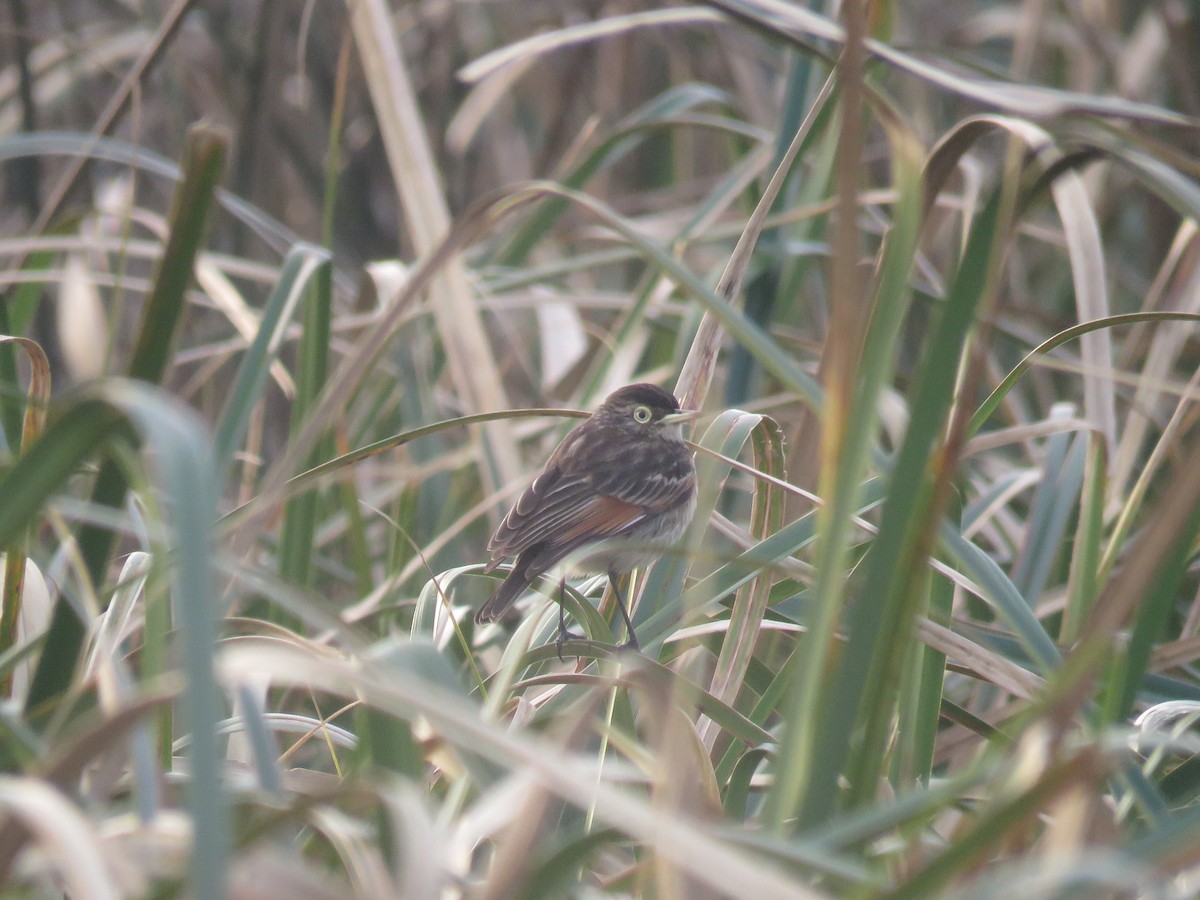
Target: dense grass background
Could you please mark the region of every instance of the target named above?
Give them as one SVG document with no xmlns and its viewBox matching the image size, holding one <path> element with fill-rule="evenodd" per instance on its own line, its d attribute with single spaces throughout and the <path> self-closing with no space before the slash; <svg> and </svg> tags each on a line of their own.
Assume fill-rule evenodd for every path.
<svg viewBox="0 0 1200 900">
<path fill-rule="evenodd" d="M 1200 880 L 1200 578 L 1200 468 L 1196 467 L 1200 21 L 1186 4 L 870 3 L 838 9 L 753 0 L 666 7 L 632 4 L 12 0 L 0 49 L 0 290 L 1 545 L 7 550 L 0 624 L 0 884 L 14 896 L 664 896 L 1193 896 Z M 634 379 L 661 382 L 706 412 L 693 433 L 704 493 L 685 545 L 634 581 L 642 657 L 607 653 L 616 625 L 600 578 L 574 583 L 567 608 L 596 642 L 561 664 L 554 654 L 554 586 L 541 585 L 511 622 L 476 629 L 470 615 L 497 582 L 480 572 L 490 531 L 579 411 Z"/>
</svg>

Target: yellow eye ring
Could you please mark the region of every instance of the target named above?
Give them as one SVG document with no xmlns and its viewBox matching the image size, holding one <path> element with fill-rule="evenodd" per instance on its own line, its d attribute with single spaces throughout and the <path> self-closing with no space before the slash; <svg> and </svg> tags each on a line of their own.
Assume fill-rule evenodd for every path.
<svg viewBox="0 0 1200 900">
<path fill-rule="evenodd" d="M 635 421 L 641 424 L 645 424 L 651 421 L 652 417 L 652 412 L 648 406 L 640 405 L 633 410 L 633 417 Z"/>
</svg>

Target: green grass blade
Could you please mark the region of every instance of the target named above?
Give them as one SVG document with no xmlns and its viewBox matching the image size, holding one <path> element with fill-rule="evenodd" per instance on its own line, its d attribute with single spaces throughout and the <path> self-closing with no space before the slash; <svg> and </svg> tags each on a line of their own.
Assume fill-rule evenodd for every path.
<svg viewBox="0 0 1200 900">
<path fill-rule="evenodd" d="M 306 419 L 327 377 L 332 297 L 330 270 L 323 266 L 305 304 L 304 329 L 298 353 L 297 394 L 293 406 L 292 431 L 297 430 Z M 279 549 L 280 574 L 291 583 L 304 585 L 310 582 L 313 539 L 316 528 L 318 493 L 307 491 L 289 499 L 285 509 Z M 355 526 L 354 535 L 361 533 L 361 515 L 352 483 L 343 486 L 347 512 Z M 328 441 L 318 441 L 308 461 L 309 468 L 319 465 L 329 454 Z"/>
<path fill-rule="evenodd" d="M 302 244 L 292 248 L 283 264 L 279 278 L 265 305 L 257 334 L 244 355 L 226 404 L 220 417 L 214 439 L 214 450 L 222 466 L 229 466 L 245 434 L 252 411 L 259 400 L 268 376 L 270 366 L 277 357 L 286 330 L 291 324 L 296 307 L 315 273 L 323 266 L 328 264 L 329 254 L 321 248 Z"/>
<path fill-rule="evenodd" d="M 919 372 L 908 428 L 890 479 L 878 534 L 871 547 L 862 593 L 847 614 L 849 638 L 833 689 L 827 694 L 820 729 L 821 739 L 801 819 L 808 824 L 825 818 L 835 806 L 837 775 L 849 753 L 849 763 L 844 770 L 850 783 L 852 803 L 856 805 L 874 794 L 878 774 L 885 758 L 887 736 L 902 659 L 912 640 L 911 625 L 919 611 L 913 578 L 924 562 L 935 536 L 931 462 L 950 413 L 960 356 L 946 349 L 964 347 L 977 310 L 990 283 L 1004 238 L 1000 224 L 1002 196 L 998 193 L 973 227 L 941 315 L 933 329 Z M 851 749 L 852 734 L 864 727 L 866 736 Z"/>
<path fill-rule="evenodd" d="M 154 384 L 162 380 L 185 304 L 185 294 L 192 280 L 194 262 L 203 241 L 218 182 L 224 170 L 229 137 L 223 132 L 199 125 L 190 132 L 184 175 L 174 200 L 169 237 L 143 315 L 128 372 L 131 377 Z M 67 603 L 56 604 L 45 651 L 36 671 L 27 702 L 27 709 L 33 709 L 61 694 L 70 683 L 83 639 L 82 625 Z M 81 552 L 94 585 L 104 583 L 114 540 L 113 532 L 101 527 L 84 526 L 78 537 Z M 91 497 L 96 505 L 119 508 L 126 494 L 126 482 L 119 468 L 112 461 L 102 464 Z"/>
<path fill-rule="evenodd" d="M 1034 614 L 1030 603 L 1023 597 L 993 558 L 984 552 L 955 529 L 946 524 L 942 527 L 939 537 L 941 547 L 955 566 L 982 588 L 986 597 L 1001 618 L 1009 627 L 1038 672 L 1044 675 L 1052 673 L 1061 662 L 1061 654 L 1044 627 Z"/>
<path fill-rule="evenodd" d="M 1090 614 L 1099 589 L 1100 567 L 1104 527 L 1103 516 L 1104 499 L 1108 490 L 1105 444 L 1097 435 L 1089 435 L 1082 490 L 1083 496 L 1077 522 L 1070 569 L 1068 598 L 1064 610 L 1060 642 L 1065 646 L 1073 645 L 1078 638 L 1083 624 Z"/>
<path fill-rule="evenodd" d="M 1079 494 L 1082 486 L 1086 453 L 1086 439 L 1081 435 L 1058 433 L 1047 439 L 1041 479 L 1033 497 L 1024 544 L 1012 572 L 1012 580 L 1018 591 L 1036 606 L 1046 589 L 1051 576 L 1052 568 L 1061 555 L 1070 521 L 1077 511 Z M 1057 410 L 1060 415 L 1073 416 L 1074 408 Z M 1057 414 L 1051 410 L 1051 418 Z"/>
<path fill-rule="evenodd" d="M 561 181 L 566 188 L 581 189 L 598 173 L 616 164 L 638 148 L 661 126 L 669 123 L 681 114 L 703 105 L 726 102 L 729 97 L 709 86 L 697 84 L 685 84 L 670 89 L 627 116 L 625 120 L 571 172 Z M 498 258 L 498 263 L 506 267 L 513 267 L 521 264 L 558 219 L 569 209 L 569 201 L 564 197 L 545 203 L 510 240 Z"/>
<path fill-rule="evenodd" d="M 219 613 L 214 564 L 213 530 L 220 487 L 218 472 L 209 437 L 194 413 L 138 382 L 114 382 L 102 386 L 100 395 L 120 409 L 135 427 L 145 445 L 152 451 L 160 490 L 171 499 L 171 525 L 176 552 L 172 567 L 172 590 L 175 597 L 183 656 L 185 714 L 190 734 L 188 799 L 193 835 L 189 886 L 193 897 L 223 898 L 231 839 L 228 810 L 222 784 L 223 760 L 217 725 L 224 716 L 223 703 L 214 674 Z"/>
<path fill-rule="evenodd" d="M 76 472 L 81 464 L 93 456 L 105 441 L 124 433 L 120 416 L 107 405 L 91 398 L 83 397 L 75 400 L 59 413 L 35 444 L 0 479 L 0 545 L 8 544 L 25 529 L 36 522 L 36 517 L 44 503 Z"/>
<path fill-rule="evenodd" d="M 786 719 L 785 748 L 770 798 L 769 816 L 777 828 L 803 808 L 819 819 L 831 809 L 835 777 L 817 785 L 829 773 L 818 770 L 844 758 L 844 752 L 818 747 L 832 738 L 834 748 L 850 736 L 832 737 L 819 722 L 823 683 L 833 642 L 834 630 L 844 608 L 844 580 L 864 474 L 876 439 L 875 404 L 890 375 L 897 350 L 899 330 L 910 300 L 909 277 L 919 230 L 921 194 L 919 147 L 910 133 L 889 115 L 887 119 L 897 153 L 895 217 L 882 249 L 874 305 L 867 330 L 861 368 L 836 461 L 831 460 L 822 473 L 826 504 L 818 513 L 816 558 L 815 613 L 800 651 L 802 662 L 797 670 Z M 918 420 L 915 414 L 909 428 L 910 440 L 922 432 L 912 430 Z M 893 471 L 893 490 L 906 474 Z M 966 312 L 968 322 L 974 304 Z"/>
</svg>

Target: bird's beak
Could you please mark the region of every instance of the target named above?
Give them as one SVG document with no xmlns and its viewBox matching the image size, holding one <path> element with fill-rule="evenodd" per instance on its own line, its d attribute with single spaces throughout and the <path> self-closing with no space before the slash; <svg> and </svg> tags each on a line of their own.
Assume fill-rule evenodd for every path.
<svg viewBox="0 0 1200 900">
<path fill-rule="evenodd" d="M 694 420 L 701 414 L 700 410 L 682 409 L 677 412 L 664 416 L 661 421 L 664 424 L 679 424 Z"/>
</svg>

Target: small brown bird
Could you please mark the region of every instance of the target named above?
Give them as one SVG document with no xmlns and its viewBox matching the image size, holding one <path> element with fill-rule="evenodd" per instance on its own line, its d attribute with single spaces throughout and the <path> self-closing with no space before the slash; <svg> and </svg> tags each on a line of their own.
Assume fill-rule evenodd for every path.
<svg viewBox="0 0 1200 900">
<path fill-rule="evenodd" d="M 674 395 L 652 384 L 638 383 L 615 390 L 590 418 L 572 430 L 556 448 L 545 467 L 504 518 L 488 546 L 491 559 L 484 571 L 492 571 L 506 558 L 516 556 L 511 572 L 474 617 L 477 624 L 497 620 L 536 578 L 554 569 L 571 555 L 570 566 L 577 571 L 607 573 L 629 636 L 623 647 L 639 648 L 634 628 L 618 586 L 619 575 L 653 562 L 668 546 L 678 541 L 692 518 L 696 502 L 696 474 L 692 455 L 682 438 L 681 425 L 699 413 L 682 409 Z M 558 648 L 571 634 L 566 630 L 561 593 L 565 577 L 560 587 Z"/>
</svg>

